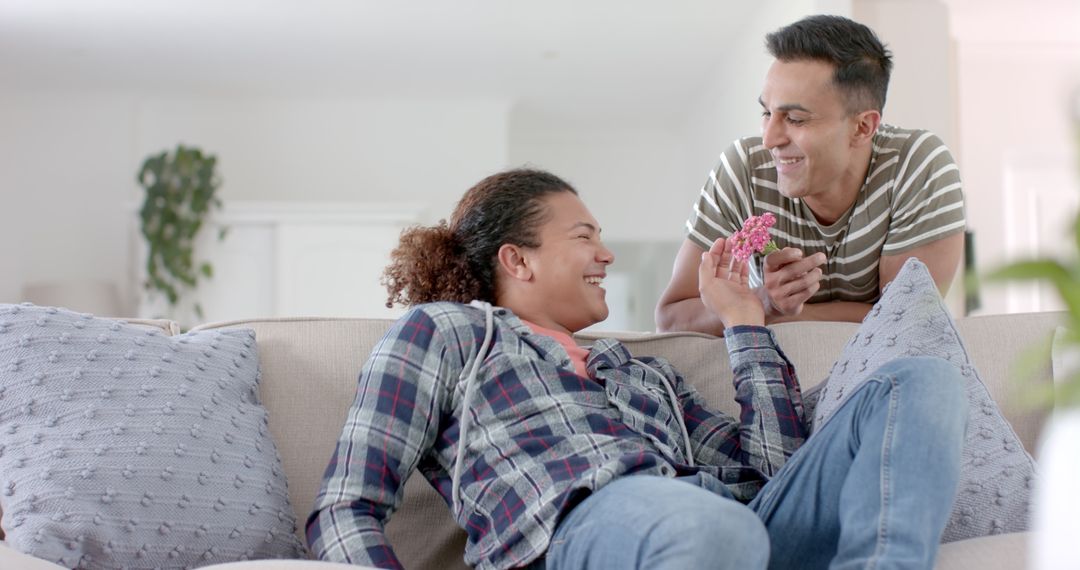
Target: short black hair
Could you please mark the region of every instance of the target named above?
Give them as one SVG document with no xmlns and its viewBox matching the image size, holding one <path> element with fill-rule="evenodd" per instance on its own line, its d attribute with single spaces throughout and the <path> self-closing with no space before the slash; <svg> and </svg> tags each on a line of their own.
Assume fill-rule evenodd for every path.
<svg viewBox="0 0 1080 570">
<path fill-rule="evenodd" d="M 766 45 L 769 52 L 775 59 L 786 62 L 809 59 L 827 62 L 834 66 L 833 82 L 846 97 L 848 110 L 854 113 L 873 108 L 881 112 L 885 104 L 887 89 L 892 66 L 892 54 L 869 27 L 844 17 L 831 15 L 809 16 L 766 35 Z"/>
</svg>

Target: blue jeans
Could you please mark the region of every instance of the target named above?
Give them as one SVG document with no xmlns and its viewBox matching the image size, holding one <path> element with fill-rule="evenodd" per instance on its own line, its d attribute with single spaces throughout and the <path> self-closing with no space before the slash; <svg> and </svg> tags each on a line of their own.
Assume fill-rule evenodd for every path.
<svg viewBox="0 0 1080 570">
<path fill-rule="evenodd" d="M 588 497 L 559 524 L 544 561 L 533 566 L 552 570 L 614 568 L 682 569 L 686 568 L 746 570 L 751 569 L 931 569 L 956 493 L 968 405 L 962 379 L 949 364 L 934 358 L 903 358 L 881 367 L 802 447 L 747 506 L 694 484 L 699 477 L 672 479 L 648 476 L 631 476 L 617 480 Z"/>
</svg>

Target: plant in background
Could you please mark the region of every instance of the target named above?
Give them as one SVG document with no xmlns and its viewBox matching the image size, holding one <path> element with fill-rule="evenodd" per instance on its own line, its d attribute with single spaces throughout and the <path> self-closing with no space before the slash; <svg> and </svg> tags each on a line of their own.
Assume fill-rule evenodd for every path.
<svg viewBox="0 0 1080 570">
<path fill-rule="evenodd" d="M 146 274 L 145 289 L 164 296 L 171 310 L 175 310 L 184 293 L 194 290 L 202 278 L 212 278 L 213 268 L 209 262 L 197 262 L 194 250 L 195 241 L 212 209 L 220 209 L 222 201 L 214 195 L 221 183 L 215 173 L 216 157 L 195 148 L 178 145 L 174 152 L 164 151 L 146 158 L 136 179 L 146 192 L 140 213 L 142 234 L 147 241 Z M 202 319 L 202 307 L 197 302 L 192 306 L 196 315 Z M 224 239 L 224 230 L 220 230 L 218 239 Z"/>
</svg>

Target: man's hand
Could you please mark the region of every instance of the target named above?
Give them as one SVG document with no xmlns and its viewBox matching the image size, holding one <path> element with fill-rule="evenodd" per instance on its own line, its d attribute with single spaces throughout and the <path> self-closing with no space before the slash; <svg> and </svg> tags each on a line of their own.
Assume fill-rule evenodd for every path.
<svg viewBox="0 0 1080 570">
<path fill-rule="evenodd" d="M 827 262 L 824 253 L 819 252 L 807 257 L 797 248 L 788 247 L 765 256 L 764 262 L 764 291 L 766 298 L 766 310 L 769 316 L 795 316 L 801 312 L 804 304 L 819 290 L 822 273 L 820 266 Z"/>
<path fill-rule="evenodd" d="M 749 271 L 747 263 L 734 261 L 731 242 L 719 237 L 710 249 L 702 254 L 698 277 L 698 282 L 700 297 L 706 308 L 719 316 L 725 328 L 740 325 L 764 325 L 765 309 L 762 302 L 748 285 Z"/>
</svg>

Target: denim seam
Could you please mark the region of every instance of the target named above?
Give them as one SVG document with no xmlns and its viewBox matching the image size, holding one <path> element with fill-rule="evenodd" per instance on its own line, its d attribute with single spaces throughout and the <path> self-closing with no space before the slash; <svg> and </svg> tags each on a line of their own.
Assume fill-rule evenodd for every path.
<svg viewBox="0 0 1080 570">
<path fill-rule="evenodd" d="M 896 409 L 898 405 L 900 384 L 892 374 L 887 378 L 891 385 L 889 397 L 889 410 L 887 415 L 882 445 L 881 471 L 881 508 L 879 517 L 878 538 L 874 556 L 868 563 L 868 569 L 873 570 L 888 547 L 889 537 L 888 523 L 891 500 L 891 480 L 888 476 L 891 472 L 891 453 L 894 437 Z"/>
</svg>

